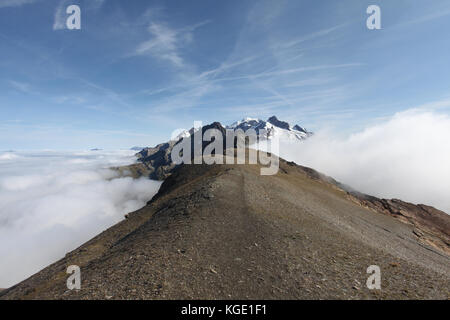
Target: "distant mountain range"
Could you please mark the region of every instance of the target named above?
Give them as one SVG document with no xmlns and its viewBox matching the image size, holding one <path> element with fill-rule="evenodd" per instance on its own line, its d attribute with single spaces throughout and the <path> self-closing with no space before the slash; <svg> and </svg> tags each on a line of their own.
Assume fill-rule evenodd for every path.
<svg viewBox="0 0 450 320">
<path fill-rule="evenodd" d="M 250 129 L 254 129 L 259 138 L 271 140 L 276 138 L 282 141 L 294 143 L 303 141 L 314 134 L 298 124 L 292 126 L 287 122 L 279 120 L 276 116 L 271 116 L 267 121 L 251 118 L 245 118 L 225 127 L 218 122 L 214 122 L 201 128 L 203 132 L 212 128 L 219 130 L 225 135 L 225 130 L 228 129 L 236 130 L 241 129 L 245 132 Z M 183 139 L 195 133 L 199 128 L 190 128 L 192 129 L 182 131 L 176 138 L 164 143 L 162 143 L 154 147 L 149 147 L 141 149 L 136 155 L 140 163 L 128 167 L 134 176 L 144 175 L 156 180 L 163 180 L 169 176 L 175 167 L 170 155 L 173 147 Z M 205 142 L 203 149 L 207 144 Z"/>
<path fill-rule="evenodd" d="M 146 147 L 140 147 L 137 146 L 130 148 L 130 150 L 135 151 L 140 151 L 144 149 Z"/>
<path fill-rule="evenodd" d="M 241 128 L 244 132 L 249 129 L 253 129 L 259 134 L 261 130 L 265 130 L 267 133 L 266 138 L 271 139 L 274 137 L 277 137 L 282 140 L 303 140 L 307 138 L 313 134 L 302 127 L 298 125 L 291 126 L 288 122 L 278 120 L 276 116 L 272 116 L 266 121 L 258 119 L 250 118 L 246 118 L 240 121 L 238 121 L 225 128 L 237 130 Z"/>
<path fill-rule="evenodd" d="M 263 138 L 268 139 L 278 138 L 283 141 L 299 141 L 304 140 L 311 136 L 313 133 L 298 125 L 291 126 L 288 122 L 278 120 L 277 116 L 272 116 L 265 121 L 260 119 L 247 117 L 224 127 L 226 129 L 231 129 L 236 130 L 240 129 L 246 132 L 247 130 L 252 129 L 259 135 L 264 129 L 265 133 Z M 184 130 L 173 140 L 176 141 L 189 136 L 198 130 L 198 128 L 192 128 L 189 130 Z"/>
</svg>

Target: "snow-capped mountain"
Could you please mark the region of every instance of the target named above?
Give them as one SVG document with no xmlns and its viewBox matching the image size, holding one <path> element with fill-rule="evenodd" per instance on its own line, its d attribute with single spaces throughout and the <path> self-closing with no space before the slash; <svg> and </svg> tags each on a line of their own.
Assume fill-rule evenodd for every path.
<svg viewBox="0 0 450 320">
<path fill-rule="evenodd" d="M 171 141 L 176 142 L 180 140 L 180 139 L 187 138 L 190 136 L 195 132 L 199 130 L 199 128 L 192 128 L 188 130 L 183 130 L 175 133 L 170 140 Z"/>
<path fill-rule="evenodd" d="M 303 140 L 307 138 L 313 134 L 302 127 L 298 125 L 291 126 L 290 124 L 284 121 L 280 121 L 276 116 L 272 116 L 266 121 L 260 119 L 250 118 L 245 118 L 230 125 L 225 128 L 230 129 L 235 129 L 233 130 L 241 129 L 245 131 L 249 129 L 254 129 L 258 135 L 260 134 L 260 130 L 265 130 L 267 139 L 271 139 L 275 137 L 279 138 L 282 141 L 292 141 Z"/>
<path fill-rule="evenodd" d="M 280 142 L 284 144 L 295 143 L 301 142 L 313 134 L 305 129 L 298 125 L 291 126 L 289 123 L 278 120 L 274 115 L 266 121 L 258 119 L 248 118 L 236 122 L 228 126 L 224 127 L 218 122 L 214 122 L 208 125 L 201 127 L 178 131 L 174 135 L 169 141 L 150 148 L 144 148 L 136 154 L 139 161 L 145 164 L 145 169 L 139 169 L 153 179 L 162 180 L 169 176 L 175 166 L 171 159 L 171 152 L 174 146 L 184 138 L 188 138 L 196 132 L 202 129 L 202 134 L 209 129 L 216 129 L 222 132 L 226 140 L 226 130 L 236 130 L 241 129 L 245 132 L 249 129 L 254 129 L 259 136 L 259 141 L 267 139 L 268 144 L 255 145 L 251 145 L 252 148 L 256 148 L 263 151 L 269 151 L 273 152 L 272 148 L 266 149 L 273 142 Z M 208 143 L 202 142 L 202 149 Z M 223 145 L 226 146 L 227 141 L 223 140 Z M 262 129 L 265 130 L 263 135 Z"/>
<path fill-rule="evenodd" d="M 313 134 L 302 127 L 298 125 L 291 126 L 290 124 L 284 121 L 280 121 L 275 115 L 265 121 L 260 119 L 248 117 L 234 123 L 225 127 L 227 129 L 231 129 L 235 130 L 242 129 L 244 132 L 250 129 L 254 129 L 259 136 L 260 134 L 260 130 L 265 130 L 266 133 L 264 137 L 270 140 L 276 137 L 283 141 L 295 141 L 304 140 Z M 178 141 L 179 139 L 186 138 L 193 134 L 199 128 L 192 128 L 189 130 L 184 130 L 171 140 L 174 141 Z"/>
</svg>

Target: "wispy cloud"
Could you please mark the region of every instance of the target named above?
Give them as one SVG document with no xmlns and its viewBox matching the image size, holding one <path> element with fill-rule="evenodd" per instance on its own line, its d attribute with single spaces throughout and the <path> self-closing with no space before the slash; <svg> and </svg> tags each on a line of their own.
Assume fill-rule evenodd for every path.
<svg viewBox="0 0 450 320">
<path fill-rule="evenodd" d="M 266 87 L 265 91 L 271 95 L 263 97 L 257 97 L 253 103 L 240 103 L 237 101 L 227 104 L 222 103 L 219 107 L 221 111 L 249 115 L 270 116 L 274 114 L 279 114 L 289 112 L 301 113 L 302 117 L 320 114 L 335 114 L 345 112 L 352 112 L 352 109 L 343 109 L 337 110 L 333 107 L 348 97 L 348 93 L 345 87 L 323 88 L 307 91 L 303 91 L 299 94 L 285 94 L 281 95 L 278 91 L 274 92 Z"/>
<path fill-rule="evenodd" d="M 450 109 L 450 99 L 449 97 L 438 100 L 437 100 L 423 104 L 417 107 L 417 109 L 423 110 L 434 111 L 444 109 Z"/>
<path fill-rule="evenodd" d="M 301 37 L 275 46 L 275 48 L 280 47 L 280 46 L 284 48 L 290 48 L 298 45 L 302 43 L 307 41 L 311 41 L 318 38 L 326 36 L 330 34 L 335 31 L 339 30 L 347 25 L 347 23 L 343 24 L 342 24 L 325 29 L 311 33 L 312 34 L 305 35 Z"/>
<path fill-rule="evenodd" d="M 66 19 L 66 15 L 65 11 L 67 7 L 69 4 L 69 0 L 62 0 L 56 8 L 55 11 L 54 15 L 54 19 L 53 30 L 61 30 L 65 28 Z"/>
<path fill-rule="evenodd" d="M 210 93 L 219 88 L 215 85 L 206 81 L 205 82 L 194 85 L 187 89 L 170 96 L 166 99 L 164 99 L 159 103 L 154 104 L 151 108 L 152 112 L 168 112 L 176 110 L 184 109 L 188 109 L 200 106 L 200 101 L 205 95 Z"/>
<path fill-rule="evenodd" d="M 106 0 L 90 0 L 88 3 L 89 8 L 95 10 L 96 10 L 102 7 Z"/>
<path fill-rule="evenodd" d="M 140 55 L 149 53 L 159 58 L 168 60 L 177 66 L 183 66 L 183 59 L 181 58 L 177 49 L 177 35 L 176 31 L 168 27 L 161 24 L 152 23 L 147 30 L 155 37 L 152 39 L 144 42 L 139 45 L 136 50 L 136 54 Z"/>
<path fill-rule="evenodd" d="M 11 7 L 18 7 L 27 4 L 33 3 L 37 1 L 38 0 L 0 0 L 0 8 Z"/>
<path fill-rule="evenodd" d="M 96 83 L 87 80 L 82 78 L 77 78 L 76 80 L 80 81 L 82 84 L 92 89 L 94 89 L 110 100 L 111 100 L 124 107 L 128 109 L 132 108 L 132 106 L 127 102 L 123 99 L 122 95 L 111 89 L 102 86 Z"/>
<path fill-rule="evenodd" d="M 291 82 L 287 84 L 286 83 L 286 87 L 299 87 L 312 86 L 316 86 L 328 84 L 337 78 L 325 77 L 313 77 L 311 78 L 304 79 L 297 81 Z"/>
<path fill-rule="evenodd" d="M 401 27 L 410 26 L 416 24 L 423 23 L 431 21 L 445 17 L 449 15 L 450 15 L 450 8 L 446 8 L 442 9 L 439 9 L 434 12 L 429 13 L 402 23 L 395 25 L 395 27 Z"/>
<path fill-rule="evenodd" d="M 259 73 L 245 75 L 233 77 L 228 77 L 215 79 L 215 81 L 225 81 L 247 79 L 252 79 L 278 76 L 304 72 L 309 71 L 315 71 L 335 69 L 344 68 L 359 67 L 364 65 L 361 63 L 351 63 L 347 64 L 325 65 L 312 66 L 293 68 L 280 70 L 263 72 Z"/>
<path fill-rule="evenodd" d="M 32 88 L 30 84 L 22 82 L 11 80 L 10 79 L 9 83 L 13 88 L 23 93 L 30 94 L 36 94 L 37 92 L 33 89 Z"/>
<path fill-rule="evenodd" d="M 252 56 L 246 57 L 237 61 L 231 62 L 226 61 L 221 63 L 220 66 L 211 70 L 206 71 L 202 72 L 199 76 L 199 78 L 213 77 L 233 68 L 243 65 L 255 60 L 257 58 L 257 54 Z"/>
<path fill-rule="evenodd" d="M 135 51 L 135 55 L 142 55 L 149 54 L 159 59 L 166 60 L 177 67 L 182 67 L 185 63 L 180 51 L 183 47 L 193 41 L 193 32 L 198 28 L 210 22 L 211 21 L 205 21 L 194 25 L 177 30 L 164 23 L 160 23 L 152 22 L 148 28 L 148 32 L 152 35 L 152 39 L 145 41 L 138 45 Z"/>
<path fill-rule="evenodd" d="M 305 64 L 301 58 L 308 52 L 308 48 L 296 49 L 297 44 L 321 38 L 325 38 L 347 25 L 346 23 L 322 30 L 288 41 L 282 39 L 265 43 L 256 43 L 252 40 L 254 21 L 249 18 L 250 28 L 244 27 L 235 49 L 226 59 L 218 63 L 217 67 L 198 72 L 194 71 L 187 74 L 183 77 L 178 77 L 178 81 L 164 87 L 141 91 L 141 93 L 154 96 L 154 101 L 149 109 L 153 114 L 155 111 L 168 113 L 182 109 L 195 109 L 199 110 L 203 107 L 214 104 L 223 110 L 228 110 L 224 105 L 229 105 L 234 111 L 253 111 L 272 112 L 283 107 L 296 108 L 299 102 L 309 98 L 311 94 L 299 92 L 294 95 L 290 94 L 291 89 L 309 85 L 326 86 L 330 83 L 322 73 L 328 74 L 337 69 L 347 69 L 364 66 L 360 63 L 344 63 L 315 65 Z M 160 58 L 170 59 L 174 65 L 181 66 L 183 61 L 181 57 L 183 47 L 177 47 L 177 38 L 180 34 L 175 30 L 153 25 L 155 38 L 141 44 L 137 51 L 141 54 L 146 53 L 159 54 Z M 342 91 L 336 94 L 332 87 L 321 90 L 314 96 L 319 98 L 315 106 L 323 104 L 327 100 L 331 103 L 343 97 Z M 270 94 L 271 102 L 269 106 L 262 100 L 255 103 L 246 103 L 250 94 Z M 245 95 L 238 101 L 234 101 L 234 105 L 225 102 L 223 98 L 215 102 L 212 93 L 216 93 L 220 96 L 225 95 L 232 100 L 234 96 Z M 191 32 L 205 23 L 201 23 L 182 30 Z M 256 49 L 255 44 L 264 46 Z M 268 15 L 273 10 L 267 10 Z M 234 92 L 229 96 L 227 92 Z M 333 77 L 327 74 L 328 79 Z M 299 75 L 305 72 L 305 76 Z"/>
<path fill-rule="evenodd" d="M 60 30 L 64 28 L 64 11 L 63 2 L 61 2 L 56 9 L 54 16 L 54 19 L 53 30 Z"/>
<path fill-rule="evenodd" d="M 57 96 L 52 98 L 52 101 L 58 104 L 81 104 L 86 102 L 86 99 L 80 96 L 74 95 L 60 95 L 62 96 Z"/>
</svg>

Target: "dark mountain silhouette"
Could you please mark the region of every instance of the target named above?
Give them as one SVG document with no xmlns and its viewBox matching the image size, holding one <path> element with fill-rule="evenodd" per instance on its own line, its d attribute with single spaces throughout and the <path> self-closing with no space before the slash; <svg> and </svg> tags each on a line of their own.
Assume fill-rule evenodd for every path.
<svg viewBox="0 0 450 320">
<path fill-rule="evenodd" d="M 285 129 L 289 129 L 290 127 L 289 123 L 282 121 L 278 120 L 276 116 L 272 116 L 266 121 L 280 128 Z"/>
</svg>

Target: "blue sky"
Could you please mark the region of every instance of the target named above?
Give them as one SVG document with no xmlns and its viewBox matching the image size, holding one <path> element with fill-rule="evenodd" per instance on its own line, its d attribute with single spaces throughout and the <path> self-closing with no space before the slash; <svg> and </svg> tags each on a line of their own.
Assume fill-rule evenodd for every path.
<svg viewBox="0 0 450 320">
<path fill-rule="evenodd" d="M 416 107 L 429 108 L 449 115 L 450 99 L 450 36 L 450 5 L 449 1 L 387 0 L 364 1 L 360 0 L 225 1 L 51 0 L 0 0 L 0 150 L 112 148 L 151 145 L 167 140 L 174 129 L 191 127 L 194 120 L 217 121 L 227 124 L 246 116 L 266 118 L 272 115 L 315 131 L 330 126 L 341 132 L 352 132 L 383 120 L 397 112 Z M 65 7 L 77 3 L 81 9 L 81 30 L 65 30 Z M 382 30 L 366 29 L 366 9 L 372 3 L 381 7 Z"/>
</svg>

